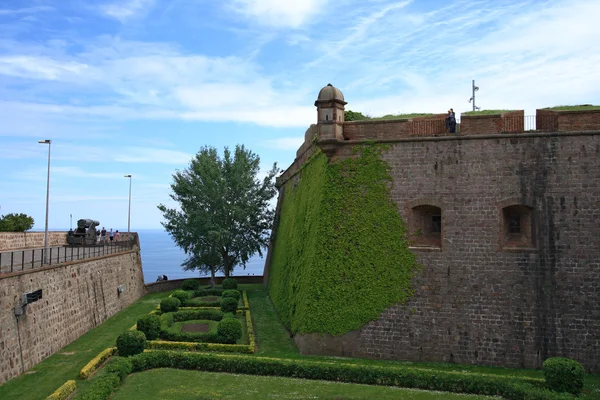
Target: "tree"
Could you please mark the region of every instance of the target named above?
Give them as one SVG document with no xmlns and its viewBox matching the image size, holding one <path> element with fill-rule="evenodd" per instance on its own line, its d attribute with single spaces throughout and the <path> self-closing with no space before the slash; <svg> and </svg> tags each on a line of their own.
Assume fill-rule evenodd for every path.
<svg viewBox="0 0 600 400">
<path fill-rule="evenodd" d="M 186 170 L 176 172 L 173 177 L 171 198 L 179 204 L 179 209 L 168 208 L 161 203 L 158 207 L 166 221 L 162 223 L 167 231 L 188 256 L 182 266 L 186 269 L 210 270 L 213 278 L 216 271 L 221 269 L 228 278 L 236 265 L 245 266 L 250 257 L 257 253 L 262 256 L 262 249 L 267 247 L 274 214 L 268 202 L 277 194 L 273 179 L 278 172 L 276 163 L 262 180 L 258 179 L 260 164 L 259 157 L 243 146 L 237 145 L 233 154 L 225 147 L 222 159 L 215 148 L 203 147 L 195 156 Z"/>
<path fill-rule="evenodd" d="M 11 213 L 4 216 L 0 217 L 0 232 L 24 232 L 31 229 L 34 224 L 34 219 L 26 214 L 22 213 L 19 214 Z"/>
<path fill-rule="evenodd" d="M 344 111 L 344 120 L 347 121 L 354 121 L 365 120 L 372 119 L 369 117 L 364 115 L 360 112 L 356 112 L 351 110 L 348 110 Z"/>
</svg>

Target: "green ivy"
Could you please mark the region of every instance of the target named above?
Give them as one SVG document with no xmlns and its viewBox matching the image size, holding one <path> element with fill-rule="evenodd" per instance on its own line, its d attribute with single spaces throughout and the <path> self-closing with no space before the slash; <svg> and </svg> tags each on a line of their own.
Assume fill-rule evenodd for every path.
<svg viewBox="0 0 600 400">
<path fill-rule="evenodd" d="M 412 294 L 412 279 L 420 268 L 408 247 L 406 228 L 390 195 L 391 178 L 388 165 L 381 159 L 382 145 L 368 144 L 357 148 L 355 156 L 342 161 L 330 163 L 325 155 L 319 152 L 306 163 L 299 175 L 287 182 L 284 189 L 280 217 L 270 270 L 269 294 L 283 322 L 292 333 L 323 333 L 339 335 L 358 329 L 368 322 L 376 319 L 389 306 L 407 300 Z"/>
</svg>

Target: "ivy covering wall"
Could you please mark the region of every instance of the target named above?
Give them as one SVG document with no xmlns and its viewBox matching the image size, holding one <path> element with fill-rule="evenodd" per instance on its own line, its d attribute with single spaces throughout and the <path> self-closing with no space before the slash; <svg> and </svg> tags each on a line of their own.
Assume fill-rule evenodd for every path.
<svg viewBox="0 0 600 400">
<path fill-rule="evenodd" d="M 380 158 L 382 147 L 378 145 L 357 146 L 355 157 L 331 164 L 321 151 L 307 162 L 300 173 L 285 184 L 279 224 L 272 254 L 269 283 L 269 294 L 283 322 L 292 333 L 323 333 L 339 335 L 358 329 L 366 323 L 377 318 L 389 306 L 407 300 L 412 294 L 412 280 L 419 267 L 414 256 L 409 250 L 405 234 L 406 228 L 388 191 L 391 181 L 387 164 Z"/>
</svg>

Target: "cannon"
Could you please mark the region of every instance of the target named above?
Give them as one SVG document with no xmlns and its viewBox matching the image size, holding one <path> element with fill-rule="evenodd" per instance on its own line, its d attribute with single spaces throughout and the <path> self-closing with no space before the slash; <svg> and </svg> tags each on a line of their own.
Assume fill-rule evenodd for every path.
<svg viewBox="0 0 600 400">
<path fill-rule="evenodd" d="M 95 245 L 97 242 L 97 236 L 98 234 L 96 228 L 100 223 L 97 221 L 89 219 L 81 219 L 77 221 L 77 227 L 75 231 L 69 230 L 67 237 L 67 241 L 68 245 Z"/>
</svg>

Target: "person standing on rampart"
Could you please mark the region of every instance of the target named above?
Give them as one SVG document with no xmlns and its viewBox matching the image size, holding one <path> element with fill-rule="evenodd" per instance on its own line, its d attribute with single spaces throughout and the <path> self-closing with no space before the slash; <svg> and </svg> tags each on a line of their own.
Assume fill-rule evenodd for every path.
<svg viewBox="0 0 600 400">
<path fill-rule="evenodd" d="M 111 227 L 109 234 L 109 238 L 112 243 L 114 236 L 114 234 L 113 229 Z"/>
<path fill-rule="evenodd" d="M 455 134 L 456 130 L 456 121 L 455 114 L 452 108 L 448 110 L 448 114 L 446 118 L 446 127 L 449 131 L 451 134 Z"/>
<path fill-rule="evenodd" d="M 119 241 L 120 239 L 120 234 L 118 230 L 116 230 L 114 234 L 114 241 Z"/>
<path fill-rule="evenodd" d="M 106 238 L 106 234 L 107 232 L 104 226 L 101 231 L 101 242 L 105 242 Z"/>
</svg>

